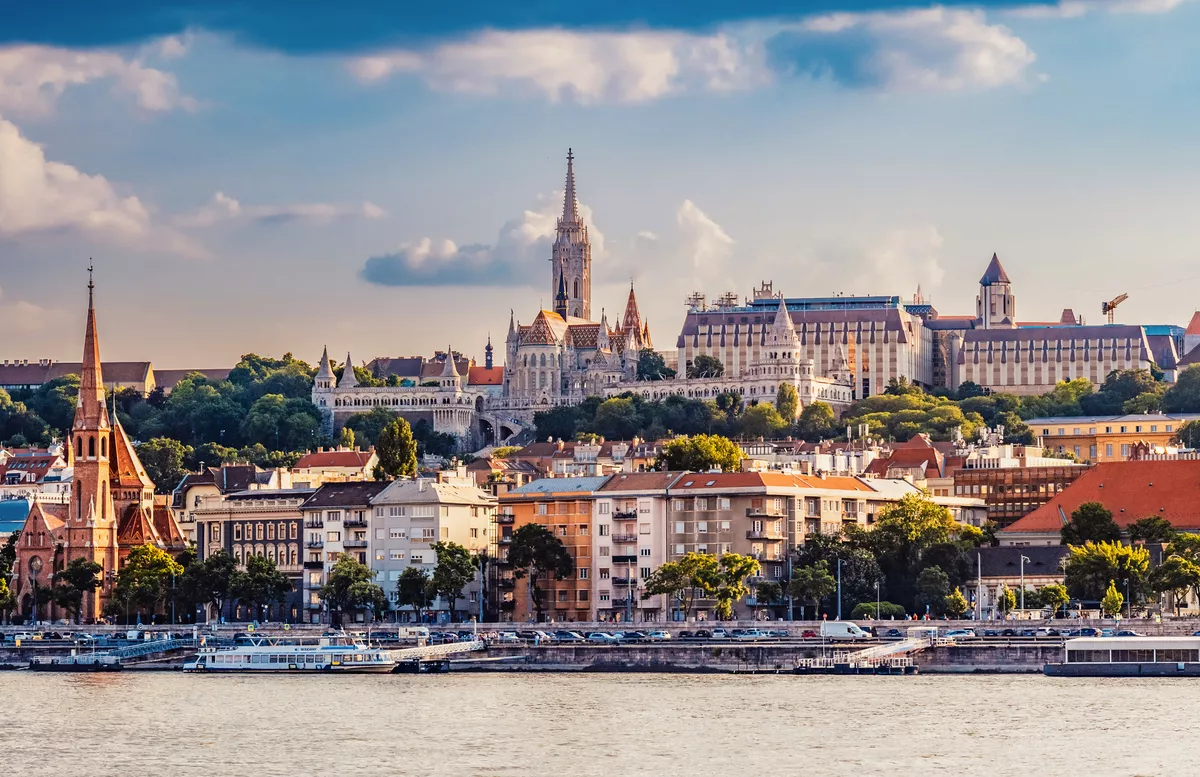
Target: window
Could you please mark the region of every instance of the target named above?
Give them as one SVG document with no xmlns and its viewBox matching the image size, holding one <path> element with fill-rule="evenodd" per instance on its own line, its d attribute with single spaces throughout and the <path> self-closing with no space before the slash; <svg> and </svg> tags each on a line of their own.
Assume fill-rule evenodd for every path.
<svg viewBox="0 0 1200 777">
<path fill-rule="evenodd" d="M 601 592 L 599 595 L 599 600 L 602 602 L 606 602 L 610 601 L 610 596 L 609 592 Z"/>
<path fill-rule="evenodd" d="M 703 554 L 708 554 L 708 544 L 701 544 L 697 546 L 697 552 Z"/>
<path fill-rule="evenodd" d="M 1106 444 L 1105 449 L 1105 457 L 1112 457 L 1113 453 L 1113 444 Z"/>
<path fill-rule="evenodd" d="M 599 506 L 599 514 L 606 515 L 610 514 L 610 503 L 606 502 L 601 502 Z"/>
<path fill-rule="evenodd" d="M 697 524 L 697 531 L 703 533 L 707 533 L 709 530 L 707 521 L 698 521 Z"/>
<path fill-rule="evenodd" d="M 1150 428 L 1150 433 L 1154 433 L 1158 431 L 1158 429 L 1157 425 L 1151 425 Z"/>
<path fill-rule="evenodd" d="M 334 522 L 341 521 L 342 517 L 341 511 L 327 511 L 326 516 L 326 521 Z"/>
<path fill-rule="evenodd" d="M 391 560 L 404 560 L 406 557 L 406 552 L 403 550 L 396 550 L 394 549 L 389 552 L 389 556 Z"/>
<path fill-rule="evenodd" d="M 210 541 L 216 542 L 220 541 L 221 537 L 220 524 L 210 524 Z"/>
<path fill-rule="evenodd" d="M 685 533 L 686 529 L 685 528 L 685 522 L 681 521 L 677 521 L 675 524 L 675 532 L 680 534 Z"/>
<path fill-rule="evenodd" d="M 607 546 L 601 546 L 599 549 L 599 555 L 605 557 L 610 556 L 610 548 Z"/>
<path fill-rule="evenodd" d="M 436 505 L 418 505 L 411 508 L 411 516 L 417 518 L 432 518 L 436 516 Z"/>
<path fill-rule="evenodd" d="M 327 534 L 326 540 L 330 542 L 337 542 L 341 540 L 341 533 L 337 531 L 328 531 Z"/>
<path fill-rule="evenodd" d="M 649 535 L 651 532 L 651 528 L 650 523 L 640 523 L 639 526 L 639 534 L 644 535 Z"/>
<path fill-rule="evenodd" d="M 703 511 L 708 509 L 708 499 L 704 498 L 695 498 L 695 510 L 699 511 Z"/>
<path fill-rule="evenodd" d="M 717 498 L 717 510 L 727 510 L 731 509 L 730 504 L 729 498 Z"/>
<path fill-rule="evenodd" d="M 731 527 L 730 521 L 720 521 L 720 531 L 725 532 L 730 531 Z"/>
<path fill-rule="evenodd" d="M 374 533 L 374 539 L 379 540 L 385 539 L 385 532 L 386 530 L 382 527 L 376 527 Z"/>
<path fill-rule="evenodd" d="M 585 602 L 589 600 L 589 590 L 581 590 L 576 593 L 578 594 L 577 599 L 581 602 Z"/>
<path fill-rule="evenodd" d="M 426 527 L 421 529 L 420 540 L 424 542 L 432 541 L 435 537 L 435 531 L 433 527 Z"/>
<path fill-rule="evenodd" d="M 536 504 L 536 513 L 539 515 L 547 515 L 547 504 Z"/>
<path fill-rule="evenodd" d="M 389 530 L 389 535 L 390 539 L 407 539 L 407 530 L 402 528 L 394 528 Z"/>
<path fill-rule="evenodd" d="M 442 540 L 449 540 L 449 527 L 441 527 L 440 534 Z"/>
<path fill-rule="evenodd" d="M 290 522 L 289 538 L 293 540 L 298 538 L 298 522 Z"/>
<path fill-rule="evenodd" d="M 589 568 L 585 567 L 578 568 L 578 573 L 579 579 L 584 580 L 589 579 Z"/>
<path fill-rule="evenodd" d="M 469 528 L 469 536 L 472 538 L 479 538 L 479 528 Z"/>
<path fill-rule="evenodd" d="M 674 553 L 678 555 L 682 555 L 686 553 L 686 549 L 684 544 L 676 544 L 674 547 Z"/>
<path fill-rule="evenodd" d="M 567 525 L 560 524 L 556 526 L 556 534 L 561 537 L 564 537 L 568 535 L 568 529 Z"/>
<path fill-rule="evenodd" d="M 260 540 L 264 540 L 264 526 L 261 522 L 255 525 L 255 529 L 256 539 Z"/>
<path fill-rule="evenodd" d="M 1121 444 L 1121 456 L 1128 459 L 1130 446 L 1127 444 Z"/>
<path fill-rule="evenodd" d="M 267 535 L 266 539 L 271 540 L 275 540 L 275 526 L 273 523 L 267 525 L 266 529 L 267 531 Z"/>
<path fill-rule="evenodd" d="M 587 536 L 589 533 L 589 527 L 586 525 L 580 525 L 578 528 L 580 536 Z"/>
<path fill-rule="evenodd" d="M 651 567 L 641 567 L 639 570 L 640 575 L 643 580 L 647 578 L 651 575 Z"/>
<path fill-rule="evenodd" d="M 671 509 L 675 511 L 683 511 L 686 509 L 684 499 L 672 499 L 671 504 Z"/>
<path fill-rule="evenodd" d="M 234 524 L 233 528 L 234 530 L 234 534 L 233 538 L 235 541 L 239 541 L 242 539 L 241 524 Z"/>
<path fill-rule="evenodd" d="M 599 536 L 609 536 L 610 527 L 606 524 L 601 524 L 598 528 L 599 532 Z"/>
<path fill-rule="evenodd" d="M 609 569 L 605 568 L 601 568 L 599 571 L 599 580 L 606 580 L 610 579 L 610 573 Z"/>
<path fill-rule="evenodd" d="M 379 561 L 385 559 L 385 555 L 384 550 L 380 549 L 375 551 L 375 560 Z"/>
</svg>

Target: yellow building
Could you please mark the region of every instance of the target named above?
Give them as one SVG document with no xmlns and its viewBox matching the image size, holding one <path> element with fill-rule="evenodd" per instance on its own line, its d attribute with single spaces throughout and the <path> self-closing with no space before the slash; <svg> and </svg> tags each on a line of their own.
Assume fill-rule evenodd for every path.
<svg viewBox="0 0 1200 777">
<path fill-rule="evenodd" d="M 1055 417 L 1032 419 L 1025 422 L 1044 447 L 1057 454 L 1073 454 L 1079 461 L 1091 463 L 1129 460 L 1136 444 L 1144 443 L 1152 449 L 1164 449 L 1173 442 L 1176 433 L 1182 424 L 1200 418 L 1200 414 L 1131 414 L 1118 416 Z"/>
</svg>

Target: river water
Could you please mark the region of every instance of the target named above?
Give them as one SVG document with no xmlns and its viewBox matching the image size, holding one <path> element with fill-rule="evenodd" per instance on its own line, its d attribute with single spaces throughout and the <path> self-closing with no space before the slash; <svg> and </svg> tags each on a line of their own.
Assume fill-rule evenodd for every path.
<svg viewBox="0 0 1200 777">
<path fill-rule="evenodd" d="M 172 673 L 61 675 L 0 672 L 4 712 L 0 727 L 0 771 L 3 775 L 226 777 L 321 775 L 563 775 L 567 777 L 643 775 L 890 775 L 1035 775 L 1042 777 L 1089 775 L 1200 775 L 1200 682 L 1183 679 L 1054 679 L 1032 676 L 821 677 L 633 674 L 455 674 L 435 676 L 195 676 Z"/>
</svg>

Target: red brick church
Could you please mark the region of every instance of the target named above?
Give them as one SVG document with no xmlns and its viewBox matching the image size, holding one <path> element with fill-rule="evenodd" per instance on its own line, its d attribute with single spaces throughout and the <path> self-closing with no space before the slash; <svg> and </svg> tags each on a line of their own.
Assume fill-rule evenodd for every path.
<svg viewBox="0 0 1200 777">
<path fill-rule="evenodd" d="M 28 617 L 33 613 L 35 589 L 51 587 L 55 573 L 80 556 L 103 566 L 101 588 L 84 597 L 81 618 L 86 621 L 99 617 L 116 581 L 116 573 L 133 547 L 149 543 L 175 554 L 186 548 L 187 542 L 170 511 L 165 497 L 155 498 L 154 487 L 114 411 L 111 416 L 106 404 L 94 305 L 94 286 L 89 276 L 89 299 L 79 394 L 67 448 L 69 465 L 73 468 L 73 483 L 68 505 L 34 503 L 27 518 L 17 551 L 15 590 L 21 612 Z M 48 602 L 37 607 L 38 620 L 68 617 Z"/>
</svg>

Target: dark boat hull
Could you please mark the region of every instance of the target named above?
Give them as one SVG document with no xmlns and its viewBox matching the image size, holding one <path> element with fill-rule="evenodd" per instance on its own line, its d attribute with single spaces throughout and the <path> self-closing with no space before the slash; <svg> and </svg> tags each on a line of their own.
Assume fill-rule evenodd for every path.
<svg viewBox="0 0 1200 777">
<path fill-rule="evenodd" d="M 1169 663 L 1165 662 L 1151 663 L 1055 663 L 1045 664 L 1043 668 L 1044 675 L 1054 677 L 1200 677 L 1200 663 Z"/>
</svg>

